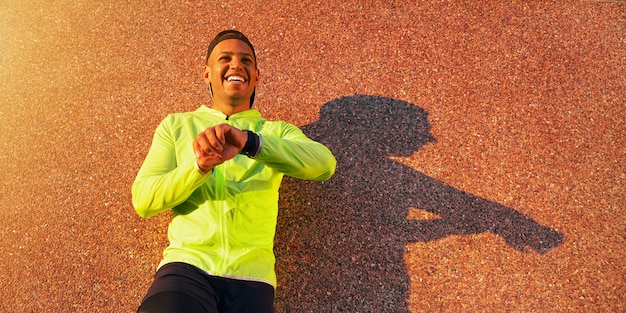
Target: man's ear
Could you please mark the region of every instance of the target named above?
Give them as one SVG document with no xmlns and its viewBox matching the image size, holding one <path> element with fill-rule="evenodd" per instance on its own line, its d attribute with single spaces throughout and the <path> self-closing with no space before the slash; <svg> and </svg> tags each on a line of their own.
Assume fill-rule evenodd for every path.
<svg viewBox="0 0 626 313">
<path fill-rule="evenodd" d="M 257 73 L 255 83 L 258 84 L 260 77 L 260 71 L 257 67 L 256 69 Z"/>
<path fill-rule="evenodd" d="M 206 65 L 205 68 L 203 75 L 205 83 L 210 85 L 211 77 L 208 65 Z"/>
</svg>

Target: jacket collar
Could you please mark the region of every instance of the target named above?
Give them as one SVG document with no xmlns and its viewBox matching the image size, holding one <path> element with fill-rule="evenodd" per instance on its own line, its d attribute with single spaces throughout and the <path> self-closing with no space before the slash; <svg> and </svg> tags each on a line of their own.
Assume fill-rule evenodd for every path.
<svg viewBox="0 0 626 313">
<path fill-rule="evenodd" d="M 255 109 L 251 109 L 247 110 L 228 116 L 224 113 L 218 110 L 216 110 L 205 105 L 201 105 L 195 112 L 205 112 L 225 120 L 231 120 L 240 118 L 261 117 L 260 113 Z"/>
</svg>

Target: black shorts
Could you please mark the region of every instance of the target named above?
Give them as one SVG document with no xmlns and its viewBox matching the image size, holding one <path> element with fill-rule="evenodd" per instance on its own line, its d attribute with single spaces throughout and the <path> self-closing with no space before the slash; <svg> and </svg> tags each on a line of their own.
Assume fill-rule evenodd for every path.
<svg viewBox="0 0 626 313">
<path fill-rule="evenodd" d="M 274 287 L 266 283 L 225 278 L 209 275 L 197 267 L 184 263 L 170 263 L 162 266 L 156 273 L 154 281 L 143 300 L 138 313 L 155 313 L 166 312 L 170 313 L 181 312 L 215 313 L 230 312 L 273 312 Z"/>
</svg>

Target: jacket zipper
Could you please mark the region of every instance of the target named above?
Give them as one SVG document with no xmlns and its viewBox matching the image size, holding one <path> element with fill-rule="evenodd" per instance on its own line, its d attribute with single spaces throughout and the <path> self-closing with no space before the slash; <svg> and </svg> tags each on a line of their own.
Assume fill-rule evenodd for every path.
<svg viewBox="0 0 626 313">
<path fill-rule="evenodd" d="M 228 252 L 229 252 L 228 245 L 227 225 L 224 212 L 226 212 L 227 208 L 227 203 L 225 195 L 225 180 L 223 171 L 225 167 L 221 166 L 217 166 L 220 168 L 213 174 L 217 174 L 215 178 L 216 190 L 216 195 L 217 199 L 220 199 L 221 203 L 220 207 L 216 209 L 218 209 L 217 215 L 220 243 L 219 255 L 220 259 L 218 265 L 217 271 L 215 274 L 219 276 L 223 275 L 226 269 Z"/>
</svg>

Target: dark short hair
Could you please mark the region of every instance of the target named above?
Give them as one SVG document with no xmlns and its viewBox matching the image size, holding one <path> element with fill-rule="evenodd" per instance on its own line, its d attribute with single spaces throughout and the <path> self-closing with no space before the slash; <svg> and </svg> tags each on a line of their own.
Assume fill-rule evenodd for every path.
<svg viewBox="0 0 626 313">
<path fill-rule="evenodd" d="M 251 48 L 255 62 L 256 64 L 256 56 L 255 51 L 253 46 L 249 40 L 244 34 L 239 31 L 235 30 L 224 30 L 217 34 L 210 44 L 207 50 L 206 60 L 204 61 L 208 62 L 209 57 L 211 53 L 214 49 L 216 45 L 225 40 L 230 39 L 237 39 L 242 41 L 248 45 Z"/>
</svg>

